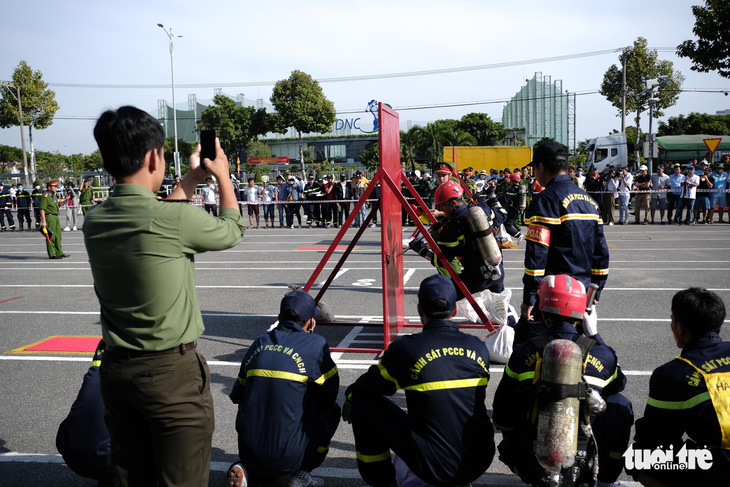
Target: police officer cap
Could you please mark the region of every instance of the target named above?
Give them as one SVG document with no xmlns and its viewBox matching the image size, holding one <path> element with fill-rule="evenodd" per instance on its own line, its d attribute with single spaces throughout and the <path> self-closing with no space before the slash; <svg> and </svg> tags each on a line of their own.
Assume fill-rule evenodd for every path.
<svg viewBox="0 0 730 487">
<path fill-rule="evenodd" d="M 540 162 L 547 162 L 557 160 L 567 161 L 567 154 L 564 148 L 558 143 L 554 141 L 549 141 L 539 145 L 533 152 L 533 160 L 528 165 L 534 165 Z"/>
<path fill-rule="evenodd" d="M 303 291 L 294 291 L 285 295 L 280 304 L 280 313 L 283 313 L 288 310 L 295 312 L 298 316 L 300 321 L 307 321 L 313 317 L 318 318 L 320 315 L 319 311 L 316 307 L 314 299 L 307 293 Z"/>
<path fill-rule="evenodd" d="M 454 167 L 454 166 L 453 162 L 443 161 L 439 162 L 437 162 L 434 166 L 434 172 L 437 173 L 451 173 Z"/>
<path fill-rule="evenodd" d="M 453 310 L 456 305 L 456 290 L 451 279 L 439 274 L 435 274 L 423 280 L 420 285 L 418 293 L 418 302 L 422 309 L 427 312 Z M 434 302 L 438 299 L 444 299 L 447 304 L 447 309 L 434 309 Z"/>
<path fill-rule="evenodd" d="M 308 179 L 315 179 L 315 175 L 313 174 L 309 174 Z"/>
<path fill-rule="evenodd" d="M 346 179 L 346 174 L 344 173 L 340 173 L 340 179 Z"/>
</svg>

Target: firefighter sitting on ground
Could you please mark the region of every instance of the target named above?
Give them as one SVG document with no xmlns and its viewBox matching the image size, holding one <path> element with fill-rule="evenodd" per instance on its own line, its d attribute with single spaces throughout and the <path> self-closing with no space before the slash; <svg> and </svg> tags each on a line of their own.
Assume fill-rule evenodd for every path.
<svg viewBox="0 0 730 487">
<path fill-rule="evenodd" d="M 626 382 L 613 349 L 606 345 L 596 330 L 594 309 L 582 324 L 586 308 L 586 291 L 582 283 L 567 275 L 546 276 L 538 288 L 540 311 L 547 327 L 546 333 L 517 346 L 511 356 L 496 392 L 493 407 L 494 425 L 503 432 L 503 439 L 498 447 L 500 460 L 527 483 L 535 485 L 547 485 L 548 478 L 545 470 L 538 462 L 533 446 L 537 433 L 536 415 L 539 403 L 532 399 L 538 392 L 544 348 L 549 342 L 557 339 L 570 340 L 580 346 L 583 353 L 583 377 L 588 387 L 599 393 L 606 403 L 606 410 L 592 416 L 590 422 L 596 441 L 591 443 L 585 435 L 578 437 L 578 451 L 587 446 L 590 460 L 596 442 L 598 447 L 598 487 L 614 485 L 623 468 L 622 454 L 628 446 L 633 418 L 632 404 L 621 394 Z M 587 401 L 581 400 L 581 416 L 586 411 Z M 590 482 L 592 475 L 589 466 L 584 473 Z M 543 380 L 551 371 L 542 369 Z M 580 335 L 585 325 L 586 336 Z"/>
<path fill-rule="evenodd" d="M 392 450 L 420 480 L 438 486 L 464 485 L 475 480 L 490 466 L 494 453 L 493 428 L 486 409 L 485 398 L 489 375 L 489 353 L 481 339 L 461 332 L 451 319 L 456 313 L 456 291 L 451 281 L 440 275 L 433 275 L 423 280 L 419 288 L 417 309 L 423 326 L 423 332 L 397 338 L 387 349 L 380 360 L 347 389 L 342 419 L 352 423 L 358 468 L 366 484 L 378 487 L 395 485 L 396 472 L 391 459 Z M 405 391 L 407 412 L 386 397 L 394 395 L 399 388 Z"/>
<path fill-rule="evenodd" d="M 633 450 L 626 451 L 636 461 L 627 463 L 627 471 L 643 484 L 657 486 L 712 486 L 727 485 L 730 477 L 730 383 L 730 343 L 722 340 L 719 333 L 726 316 L 726 308 L 721 298 L 713 292 L 700 288 L 690 288 L 678 292 L 671 301 L 671 330 L 677 347 L 681 348 L 680 356 L 654 370 L 651 376 L 647 402 L 643 417 L 636 422 Z M 683 462 L 688 469 L 651 469 L 647 466 L 656 448 L 665 453 L 672 451 L 671 463 L 676 466 Z M 705 463 L 702 467 L 697 463 L 690 467 L 689 456 L 704 456 Z M 637 457 L 632 451 L 644 449 L 642 465 L 637 465 Z"/>
<path fill-rule="evenodd" d="M 311 476 L 311 471 L 321 465 L 329 449 L 329 444 L 340 422 L 340 406 L 335 402 L 339 388 L 338 372 L 324 337 L 312 333 L 320 313 L 312 297 L 306 292 L 297 290 L 286 294 L 280 303 L 279 325 L 257 338 L 250 347 L 242 362 L 238 378 L 229 397 L 239 407 L 236 422 L 240 462 L 230 466 L 228 473 L 228 485 L 233 487 L 262 486 L 285 480 L 287 487 L 321 487 L 324 483 L 323 478 Z"/>
<path fill-rule="evenodd" d="M 99 372 L 105 348 L 105 343 L 102 339 L 98 344 L 90 367 L 84 376 L 81 387 L 68 415 L 59 426 L 56 437 L 56 447 L 70 469 L 81 476 L 97 480 L 99 487 L 112 487 L 114 483 L 114 474 L 111 457 L 111 437 L 104 420 L 104 405 L 101 393 Z"/>
</svg>

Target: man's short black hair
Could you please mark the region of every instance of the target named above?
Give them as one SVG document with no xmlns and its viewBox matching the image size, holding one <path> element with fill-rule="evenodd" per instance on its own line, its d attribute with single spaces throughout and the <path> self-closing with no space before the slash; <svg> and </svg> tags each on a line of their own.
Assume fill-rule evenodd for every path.
<svg viewBox="0 0 730 487">
<path fill-rule="evenodd" d="M 252 177 L 249 177 L 247 181 L 249 182 L 254 181 L 256 180 Z"/>
<path fill-rule="evenodd" d="M 132 175 L 142 168 L 144 158 L 149 150 L 162 150 L 164 143 L 164 134 L 161 124 L 149 114 L 133 106 L 123 106 L 115 111 L 109 110 L 103 113 L 99 118 L 94 129 L 94 136 L 101 153 L 104 163 L 104 168 L 113 176 L 117 178 Z"/>
<path fill-rule="evenodd" d="M 421 304 L 421 308 L 423 312 L 429 320 L 433 319 L 438 320 L 450 319 L 453 313 L 453 308 L 449 310 L 448 302 L 446 299 L 438 298 L 428 303 L 428 305 Z"/>
<path fill-rule="evenodd" d="M 720 297 L 713 292 L 703 288 L 693 287 L 677 292 L 672 299 L 671 310 L 675 319 L 688 329 L 693 337 L 709 332 L 719 332 L 726 315 L 725 305 Z"/>
<path fill-rule="evenodd" d="M 555 141 L 551 141 L 540 144 L 534 151 L 533 156 L 533 165 L 540 163 L 542 164 L 544 169 L 550 174 L 557 174 L 563 171 L 568 171 L 568 155 L 563 146 Z"/>
<path fill-rule="evenodd" d="M 297 313 L 294 310 L 288 309 L 279 314 L 278 319 L 280 321 L 292 321 L 297 323 L 301 326 L 304 327 L 304 326 L 308 320 L 302 321 Z"/>
</svg>

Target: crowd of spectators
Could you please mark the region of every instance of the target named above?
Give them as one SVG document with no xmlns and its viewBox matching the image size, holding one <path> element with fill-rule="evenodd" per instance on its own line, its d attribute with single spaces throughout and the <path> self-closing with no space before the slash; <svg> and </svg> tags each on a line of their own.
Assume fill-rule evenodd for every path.
<svg viewBox="0 0 730 487">
<path fill-rule="evenodd" d="M 249 217 L 249 228 L 260 228 L 260 212 L 264 213 L 264 228 L 276 228 L 275 216 L 278 212 L 278 228 L 300 228 L 305 227 L 338 228 L 348 220 L 352 206 L 363 194 L 370 183 L 361 171 L 357 171 L 351 180 L 345 173 L 340 173 L 337 181 L 333 175 L 324 175 L 317 179 L 314 174 L 308 174 L 306 183 L 299 175 L 290 174 L 277 176 L 276 184 L 272 185 L 267 180 L 257 185 L 254 178 L 249 178 L 246 185 L 233 180 L 233 184 L 240 203 L 242 213 L 246 211 Z M 360 227 L 365 221 L 370 204 L 368 202 L 357 214 L 351 227 Z M 374 226 L 378 219 L 374 218 L 370 225 Z M 377 199 L 378 191 L 373 194 L 372 199 Z"/>
<path fill-rule="evenodd" d="M 705 160 L 690 159 L 684 164 L 668 161 L 664 164 L 658 164 L 654 174 L 649 174 L 647 165 L 641 165 L 636 175 L 630 167 L 620 168 L 610 167 L 600 175 L 594 167 L 581 185 L 602 206 L 602 220 L 609 226 L 616 224 L 628 225 L 630 213 L 634 215 L 634 224 L 668 224 L 687 225 L 723 223 L 730 223 L 730 219 L 724 219 L 727 202 L 727 187 L 728 174 L 724 171 L 730 164 L 730 156 L 725 155 L 722 160 L 711 165 Z M 614 210 L 618 202 L 618 219 L 614 220 Z M 634 202 L 633 209 L 630 204 L 632 197 Z M 574 176 L 574 182 L 581 184 Z M 719 216 L 714 219 L 715 212 Z"/>
</svg>

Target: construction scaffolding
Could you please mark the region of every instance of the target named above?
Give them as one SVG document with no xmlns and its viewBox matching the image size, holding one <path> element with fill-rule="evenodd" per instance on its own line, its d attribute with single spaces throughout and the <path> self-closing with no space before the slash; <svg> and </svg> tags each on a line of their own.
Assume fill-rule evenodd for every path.
<svg viewBox="0 0 730 487">
<path fill-rule="evenodd" d="M 573 111 L 569 105 L 570 94 L 563 90 L 562 80 L 552 81 L 549 75 L 543 76 L 541 72 L 536 72 L 532 79 L 526 80 L 526 84 L 508 103 L 503 110 L 502 123 L 505 127 L 525 127 L 525 144 L 531 146 L 543 138 L 551 138 L 565 145 L 570 147 L 570 127 L 573 126 L 573 144 L 575 139 L 574 129 L 575 121 L 575 100 L 573 94 Z"/>
</svg>

